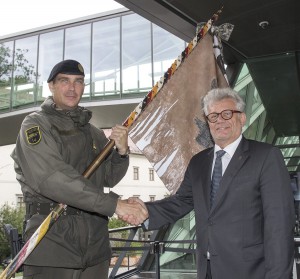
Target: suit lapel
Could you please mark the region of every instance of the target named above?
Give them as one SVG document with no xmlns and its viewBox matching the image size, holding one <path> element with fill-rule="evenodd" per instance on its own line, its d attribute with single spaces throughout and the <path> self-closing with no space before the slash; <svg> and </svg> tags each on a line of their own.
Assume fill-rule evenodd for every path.
<svg viewBox="0 0 300 279">
<path fill-rule="evenodd" d="M 217 195 L 216 195 L 213 207 L 211 209 L 210 214 L 212 214 L 214 210 L 218 207 L 223 198 L 225 194 L 228 190 L 233 178 L 234 178 L 243 165 L 248 158 L 249 156 L 249 144 L 247 140 L 243 137 L 234 154 L 230 161 L 230 162 L 220 182 L 220 186 Z"/>
<path fill-rule="evenodd" d="M 212 148 L 207 154 L 207 160 L 205 160 L 207 163 L 203 165 L 202 169 L 201 167 L 201 173 L 203 173 L 202 178 L 203 191 L 204 199 L 206 203 L 207 212 L 211 211 L 210 210 L 210 200 L 211 182 L 211 176 L 212 166 L 214 155 L 214 148 Z"/>
</svg>

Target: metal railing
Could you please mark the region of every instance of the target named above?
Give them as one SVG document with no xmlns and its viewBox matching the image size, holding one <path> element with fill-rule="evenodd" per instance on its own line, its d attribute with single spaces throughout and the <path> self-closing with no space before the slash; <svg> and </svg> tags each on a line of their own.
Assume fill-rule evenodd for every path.
<svg viewBox="0 0 300 279">
<path fill-rule="evenodd" d="M 134 277 L 139 279 L 138 275 L 146 271 L 149 271 L 149 263 L 146 261 L 152 261 L 151 265 L 153 265 L 154 269 L 152 278 L 160 279 L 161 271 L 160 256 L 166 252 L 182 253 L 187 254 L 193 254 L 197 253 L 195 248 L 196 240 L 177 240 L 167 241 L 161 240 L 162 236 L 159 231 L 152 231 L 149 240 L 146 240 L 142 231 L 141 226 L 117 228 L 109 230 L 111 247 L 113 252 L 110 270 L 109 279 L 122 279 Z M 22 240 L 16 229 L 7 223 L 4 228 L 8 239 L 11 250 L 12 258 L 16 255 L 21 247 Z M 295 249 L 295 268 L 294 279 L 300 278 L 300 237 L 294 237 Z M 190 248 L 169 247 L 173 244 L 180 244 L 188 244 Z"/>
<path fill-rule="evenodd" d="M 151 257 L 154 262 L 155 271 L 154 271 L 156 279 L 160 279 L 161 268 L 160 263 L 160 255 L 168 251 L 171 252 L 179 252 L 187 254 L 195 254 L 196 250 L 193 248 L 176 248 L 168 246 L 171 244 L 188 244 L 193 247 L 196 243 L 196 240 L 177 240 L 167 241 L 159 240 L 158 231 L 152 231 L 149 241 L 139 237 L 139 233 L 141 226 L 136 227 L 125 227 L 123 228 L 110 230 L 110 240 L 112 245 L 113 257 L 118 252 L 119 252 L 117 261 L 111 266 L 111 271 L 108 279 L 125 278 L 129 278 L 142 272 L 145 271 L 146 260 Z M 127 266 L 127 270 L 123 272 L 119 272 L 124 266 L 124 260 L 127 256 L 129 259 L 132 254 L 139 254 L 140 256 L 139 260 L 132 265 L 128 264 Z M 112 234 L 128 231 L 128 239 L 111 237 Z M 117 243 L 124 243 L 124 245 L 113 245 Z"/>
</svg>

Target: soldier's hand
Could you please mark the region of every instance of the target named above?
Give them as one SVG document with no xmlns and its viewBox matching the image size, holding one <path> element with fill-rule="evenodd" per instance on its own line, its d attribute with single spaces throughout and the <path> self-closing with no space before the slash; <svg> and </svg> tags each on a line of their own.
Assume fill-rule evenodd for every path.
<svg viewBox="0 0 300 279">
<path fill-rule="evenodd" d="M 128 128 L 121 125 L 116 125 L 116 126 L 112 128 L 112 132 L 109 138 L 115 141 L 115 144 L 119 154 L 122 155 L 126 154 L 128 151 Z"/>
<path fill-rule="evenodd" d="M 147 206 L 142 206 L 140 203 L 136 202 L 129 203 L 127 200 L 118 200 L 118 201 L 115 213 L 117 214 L 119 218 L 127 222 L 132 225 L 138 225 L 144 222 L 148 217 L 148 211 L 146 207 Z"/>
</svg>

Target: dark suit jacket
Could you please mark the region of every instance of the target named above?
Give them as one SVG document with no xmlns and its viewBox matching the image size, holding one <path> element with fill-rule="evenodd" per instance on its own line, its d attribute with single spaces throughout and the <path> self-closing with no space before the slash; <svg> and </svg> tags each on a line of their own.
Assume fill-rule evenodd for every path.
<svg viewBox="0 0 300 279">
<path fill-rule="evenodd" d="M 208 246 L 211 254 L 211 269 L 213 279 L 290 279 L 293 263 L 293 231 L 295 214 L 289 176 L 280 151 L 271 145 L 241 138 L 242 139 L 221 180 L 220 185 L 213 207 L 210 209 L 211 172 L 213 159 L 213 147 L 199 153 L 192 158 L 187 168 L 183 182 L 175 195 L 159 201 L 146 203 L 149 213 L 149 229 L 156 229 L 165 224 L 174 222 L 185 215 L 193 209 L 195 209 L 197 245 L 197 266 L 199 279 L 205 279 L 207 264 L 206 253 Z"/>
</svg>

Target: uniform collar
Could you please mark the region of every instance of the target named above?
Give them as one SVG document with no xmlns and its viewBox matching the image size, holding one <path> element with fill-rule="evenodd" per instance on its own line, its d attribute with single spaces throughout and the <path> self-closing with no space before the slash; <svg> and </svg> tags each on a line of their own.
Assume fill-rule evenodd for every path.
<svg viewBox="0 0 300 279">
<path fill-rule="evenodd" d="M 87 124 L 91 118 L 92 117 L 92 113 L 91 111 L 80 106 L 72 110 L 63 110 L 57 107 L 55 103 L 54 102 L 52 97 L 48 97 L 43 103 L 41 106 L 41 108 L 49 113 L 54 113 L 62 115 L 60 116 L 70 117 L 76 126 L 83 126 Z"/>
</svg>

